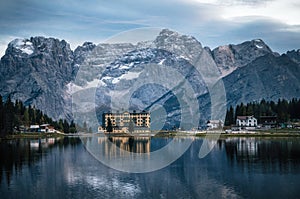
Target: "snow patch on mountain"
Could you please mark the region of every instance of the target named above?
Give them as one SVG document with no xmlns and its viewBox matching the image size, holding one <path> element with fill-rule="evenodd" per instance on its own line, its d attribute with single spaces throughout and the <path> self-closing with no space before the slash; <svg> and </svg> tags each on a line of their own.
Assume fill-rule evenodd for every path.
<svg viewBox="0 0 300 199">
<path fill-rule="evenodd" d="M 34 47 L 32 42 L 26 39 L 16 39 L 11 42 L 10 41 L 10 45 L 11 45 L 15 48 L 22 51 L 22 53 L 24 53 L 30 55 L 34 52 Z"/>
<path fill-rule="evenodd" d="M 129 71 L 129 72 L 120 76 L 120 79 L 132 80 L 133 79 L 138 78 L 141 73 L 142 72 L 133 72 Z"/>
<path fill-rule="evenodd" d="M 255 44 L 256 47 L 260 49 L 261 49 L 263 48 L 264 47 L 257 44 Z"/>
<path fill-rule="evenodd" d="M 84 86 L 80 86 L 75 84 L 76 83 L 71 82 L 66 85 L 67 89 L 67 93 L 72 94 L 85 89 L 96 88 L 99 86 L 105 86 L 106 84 L 106 83 L 99 79 L 95 79 L 91 81 L 86 83 Z"/>
<path fill-rule="evenodd" d="M 163 65 L 163 64 L 166 59 L 162 59 L 158 64 L 159 65 Z"/>
</svg>

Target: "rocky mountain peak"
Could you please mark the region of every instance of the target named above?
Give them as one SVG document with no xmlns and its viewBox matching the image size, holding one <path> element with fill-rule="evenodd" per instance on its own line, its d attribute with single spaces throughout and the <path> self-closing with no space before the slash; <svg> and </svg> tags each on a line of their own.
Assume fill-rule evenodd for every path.
<svg viewBox="0 0 300 199">
<path fill-rule="evenodd" d="M 84 42 L 82 46 L 79 46 L 75 49 L 74 53 L 76 53 L 78 51 L 86 51 L 93 50 L 96 46 L 97 45 L 93 44 L 93 42 Z"/>
<path fill-rule="evenodd" d="M 264 41 L 261 39 L 252 39 L 254 40 L 244 42 L 240 44 L 232 46 L 238 51 L 242 53 L 246 53 L 246 51 L 257 54 L 258 55 L 272 53 L 274 52 L 270 49 L 270 47 L 266 45 Z"/>
<path fill-rule="evenodd" d="M 69 118 L 68 108 L 66 107 L 65 94 L 64 92 L 66 84 L 72 80 L 74 75 L 74 64 L 73 53 L 69 45 L 66 41 L 53 38 L 37 37 L 32 37 L 29 39 L 16 39 L 9 43 L 8 47 L 5 54 L 1 59 L 0 66 L 0 74 L 1 95 L 6 96 L 11 95 L 13 100 L 18 99 L 23 101 L 27 105 L 31 104 L 42 110 L 50 116 L 54 118 Z"/>
<path fill-rule="evenodd" d="M 233 44 L 221 46 L 216 48 L 212 51 L 212 55 L 223 77 L 229 74 L 233 71 L 250 63 L 260 57 L 269 54 L 275 54 L 265 43 L 262 39 L 255 39 L 253 40 L 244 42 L 240 44 L 234 45 Z"/>
<path fill-rule="evenodd" d="M 58 54 L 62 54 L 60 55 L 66 56 L 72 59 L 73 53 L 71 49 L 69 44 L 64 40 L 61 40 L 53 38 L 47 38 L 39 36 L 38 37 L 34 37 L 21 39 L 19 38 L 14 40 L 9 43 L 6 52 L 4 56 L 4 59 L 15 57 L 14 59 L 25 58 L 29 58 L 33 56 L 52 56 Z"/>
<path fill-rule="evenodd" d="M 12 41 L 8 44 L 7 53 L 16 52 L 14 53 L 30 55 L 34 52 L 34 47 L 32 42 L 28 39 L 21 39 L 19 38 Z"/>
<path fill-rule="evenodd" d="M 201 44 L 198 40 L 191 36 L 183 35 L 182 35 L 178 33 L 167 29 L 163 29 L 156 38 L 153 42 L 156 47 L 156 48 L 165 50 L 173 53 L 178 56 L 182 56 L 186 58 L 188 60 L 192 60 L 196 54 L 200 54 L 201 53 L 203 49 Z"/>
<path fill-rule="evenodd" d="M 157 46 L 170 45 L 181 45 L 191 43 L 196 43 L 201 45 L 199 41 L 194 38 L 194 37 L 186 35 L 182 35 L 177 32 L 167 29 L 163 29 L 156 38 L 154 42 Z"/>
<path fill-rule="evenodd" d="M 290 58 L 295 62 L 299 64 L 300 64 L 300 49 L 297 50 L 287 51 L 286 55 Z"/>
<path fill-rule="evenodd" d="M 77 64 L 81 64 L 84 60 L 88 53 L 90 53 L 94 48 L 95 50 L 96 45 L 91 42 L 84 42 L 82 46 L 78 46 L 74 51 L 74 57 L 75 61 Z"/>
</svg>

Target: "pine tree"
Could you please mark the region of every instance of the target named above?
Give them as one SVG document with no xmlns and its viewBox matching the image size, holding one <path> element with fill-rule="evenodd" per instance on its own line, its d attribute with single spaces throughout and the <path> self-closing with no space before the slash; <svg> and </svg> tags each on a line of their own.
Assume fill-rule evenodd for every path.
<svg viewBox="0 0 300 199">
<path fill-rule="evenodd" d="M 230 124 L 235 124 L 235 119 L 234 110 L 232 106 L 230 106 L 229 113 L 229 120 Z"/>
<path fill-rule="evenodd" d="M 4 117 L 5 115 L 4 120 L 4 128 L 5 134 L 13 133 L 13 129 L 14 115 L 14 105 L 11 100 L 11 97 L 9 96 L 5 104 Z"/>
<path fill-rule="evenodd" d="M 65 119 L 63 122 L 63 132 L 65 133 L 69 133 L 69 125 L 67 121 Z"/>
<path fill-rule="evenodd" d="M 30 122 L 29 118 L 29 114 L 28 109 L 27 107 L 24 112 L 24 122 L 23 122 L 25 126 L 29 126 L 29 120 Z"/>
<path fill-rule="evenodd" d="M 246 115 L 250 116 L 254 115 L 253 104 L 252 103 L 248 103 L 246 106 Z"/>
<path fill-rule="evenodd" d="M 110 118 L 108 118 L 107 126 L 106 127 L 106 131 L 109 132 L 113 132 L 113 130 L 112 123 Z"/>
<path fill-rule="evenodd" d="M 83 126 L 83 131 L 86 132 L 88 131 L 88 129 L 86 121 L 84 121 Z"/>
<path fill-rule="evenodd" d="M 72 120 L 70 124 L 70 130 L 69 128 L 70 133 L 76 133 L 77 131 L 76 126 L 73 120 Z"/>
<path fill-rule="evenodd" d="M 58 123 L 58 129 L 62 131 L 63 131 L 63 127 L 64 129 L 63 124 L 63 120 L 61 118 Z"/>
<path fill-rule="evenodd" d="M 231 124 L 229 120 L 229 111 L 227 108 L 225 119 L 225 126 L 227 126 L 231 125 Z"/>
</svg>

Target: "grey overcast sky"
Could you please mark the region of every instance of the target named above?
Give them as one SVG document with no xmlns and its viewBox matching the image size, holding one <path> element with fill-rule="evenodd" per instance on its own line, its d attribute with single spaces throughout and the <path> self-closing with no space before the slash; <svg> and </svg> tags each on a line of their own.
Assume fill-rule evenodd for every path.
<svg viewBox="0 0 300 199">
<path fill-rule="evenodd" d="M 0 55 L 3 55 L 7 45 L 10 41 L 16 38 L 28 38 L 32 36 L 38 36 L 53 37 L 67 40 L 73 49 L 85 41 L 90 41 L 98 43 L 120 32 L 137 28 L 152 27 L 168 28 L 176 31 L 196 37 L 203 45 L 212 48 L 222 45 L 229 44 L 236 44 L 246 40 L 261 38 L 275 51 L 283 53 L 289 50 L 300 48 L 300 0 L 83 0 L 53 0 L 49 1 L 35 0 L 0 0 Z"/>
</svg>

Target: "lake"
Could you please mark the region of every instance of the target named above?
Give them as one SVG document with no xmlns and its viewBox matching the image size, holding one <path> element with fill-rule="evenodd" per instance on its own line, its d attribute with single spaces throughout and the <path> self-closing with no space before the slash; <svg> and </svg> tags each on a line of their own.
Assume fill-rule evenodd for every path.
<svg viewBox="0 0 300 199">
<path fill-rule="evenodd" d="M 115 149 L 107 147 L 106 142 L 110 142 L 127 152 L 133 152 L 137 154 L 147 154 L 151 156 L 149 152 L 159 150 L 171 142 L 173 138 L 128 138 L 124 137 L 114 138 L 106 138 L 92 137 L 86 138 L 67 137 L 63 138 L 27 139 L 0 141 L 0 188 L 1 198 L 138 198 L 300 198 L 300 138 L 271 138 L 247 137 L 224 138 L 215 141 L 213 150 L 203 158 L 198 157 L 200 147 L 203 142 L 203 138 L 179 138 L 181 141 L 185 139 L 192 139 L 192 144 L 181 157 L 166 167 L 159 170 L 146 173 L 132 173 L 119 171 L 108 167 L 96 159 L 89 151 L 88 143 L 101 143 L 103 155 L 111 157 L 117 154 L 126 158 L 125 153 L 116 152 Z"/>
</svg>

